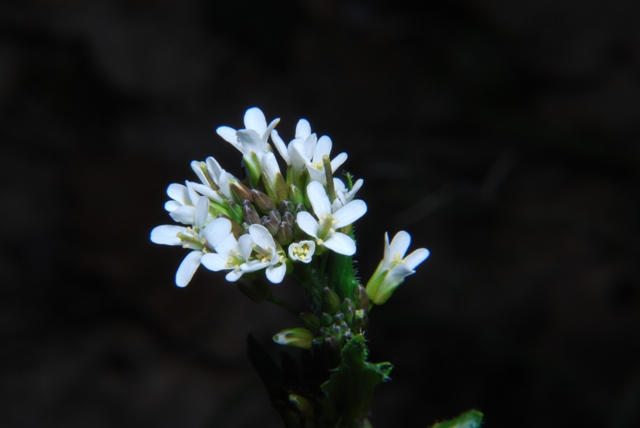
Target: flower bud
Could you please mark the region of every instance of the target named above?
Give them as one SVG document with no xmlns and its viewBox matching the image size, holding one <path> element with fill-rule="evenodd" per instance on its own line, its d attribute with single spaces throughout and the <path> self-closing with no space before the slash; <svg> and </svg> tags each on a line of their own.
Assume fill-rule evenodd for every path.
<svg viewBox="0 0 640 428">
<path fill-rule="evenodd" d="M 280 223 L 282 218 L 281 217 L 281 216 L 277 210 L 272 210 L 268 215 L 271 221 L 278 223 Z"/>
<path fill-rule="evenodd" d="M 289 192 L 290 200 L 294 205 L 299 204 L 303 204 L 304 202 L 304 195 L 302 191 L 296 186 L 292 183 L 289 188 Z"/>
<path fill-rule="evenodd" d="M 324 306 L 327 311 L 331 314 L 337 313 L 340 309 L 340 301 L 338 295 L 333 291 L 327 287 L 324 287 L 323 292 L 324 302 Z"/>
<path fill-rule="evenodd" d="M 236 182 L 230 184 L 230 189 L 233 194 L 237 199 L 238 201 L 242 201 L 246 200 L 253 201 L 253 197 L 250 189 L 245 185 L 241 182 Z"/>
<path fill-rule="evenodd" d="M 295 205 L 294 212 L 293 214 L 297 216 L 298 213 L 303 211 L 307 211 L 306 207 L 301 203 L 296 203 Z"/>
<path fill-rule="evenodd" d="M 330 334 L 339 341 L 341 340 L 342 336 L 342 332 L 341 328 L 337 325 L 334 325 L 331 329 Z"/>
<path fill-rule="evenodd" d="M 306 398 L 301 396 L 297 394 L 289 394 L 289 400 L 296 408 L 302 415 L 308 416 L 314 413 L 314 407 L 311 401 Z"/>
<path fill-rule="evenodd" d="M 268 195 L 256 189 L 252 189 L 251 192 L 253 196 L 253 201 L 255 205 L 261 214 L 265 215 L 275 209 L 275 204 Z"/>
<path fill-rule="evenodd" d="M 283 221 L 280 224 L 276 232 L 275 238 L 279 241 L 282 246 L 290 244 L 293 240 L 293 230 L 289 224 Z"/>
<path fill-rule="evenodd" d="M 306 328 L 312 331 L 317 331 L 320 327 L 320 320 L 315 314 L 307 312 L 308 313 L 301 313 L 300 316 L 301 319 Z"/>
<path fill-rule="evenodd" d="M 261 224 L 261 220 L 259 215 L 249 200 L 244 200 L 242 207 L 245 221 L 250 225 L 253 224 Z"/>
<path fill-rule="evenodd" d="M 333 317 L 327 313 L 325 312 L 323 312 L 320 317 L 320 321 L 322 325 L 326 327 L 327 326 L 331 325 L 333 322 Z"/>
<path fill-rule="evenodd" d="M 357 310 L 358 309 L 368 310 L 370 305 L 369 297 L 365 289 L 362 285 L 358 285 L 355 290 L 354 294 L 356 306 Z"/>
<path fill-rule="evenodd" d="M 314 339 L 313 335 L 310 331 L 305 328 L 292 328 L 283 330 L 274 336 L 273 339 L 276 343 L 292 347 L 303 349 L 307 349 L 311 348 L 313 339 Z"/>
<path fill-rule="evenodd" d="M 348 298 L 345 298 L 342 303 L 341 306 L 341 311 L 345 314 L 348 308 L 352 308 L 353 306 L 352 300 Z"/>
<path fill-rule="evenodd" d="M 350 325 L 352 324 L 355 314 L 355 313 L 352 307 L 349 306 L 345 312 L 344 311 L 345 317 L 345 321 Z"/>
<path fill-rule="evenodd" d="M 331 336 L 327 336 L 325 339 L 324 343 L 325 347 L 331 351 L 335 352 L 340 350 L 340 341 L 335 337 Z"/>
<path fill-rule="evenodd" d="M 368 327 L 368 317 L 366 311 L 361 309 L 359 309 L 355 311 L 353 324 L 353 328 L 356 332 L 364 330 Z"/>
<path fill-rule="evenodd" d="M 289 199 L 281 201 L 278 205 L 278 208 L 279 212 L 283 215 L 287 212 L 292 213 L 294 210 L 294 206 L 293 204 Z"/>
<path fill-rule="evenodd" d="M 233 220 L 235 222 L 239 224 L 241 224 L 243 219 L 243 214 L 242 207 L 237 204 L 233 201 L 229 200 L 230 201 L 225 201 L 225 205 L 227 205 L 227 210 L 229 215 Z"/>
<path fill-rule="evenodd" d="M 313 339 L 312 344 L 314 346 L 321 346 L 324 342 L 325 338 L 324 336 L 320 336 Z"/>
<path fill-rule="evenodd" d="M 275 236 L 279 225 L 277 222 L 273 222 L 268 216 L 263 216 L 261 220 L 261 224 L 269 231 L 271 235 Z"/>
<path fill-rule="evenodd" d="M 287 211 L 282 216 L 282 221 L 286 222 L 290 225 L 289 226 L 293 228 L 295 223 L 295 218 L 292 213 Z"/>
<path fill-rule="evenodd" d="M 336 313 L 333 317 L 334 323 L 338 324 L 339 323 L 343 322 L 345 318 L 344 314 L 339 312 L 340 313 Z"/>
</svg>

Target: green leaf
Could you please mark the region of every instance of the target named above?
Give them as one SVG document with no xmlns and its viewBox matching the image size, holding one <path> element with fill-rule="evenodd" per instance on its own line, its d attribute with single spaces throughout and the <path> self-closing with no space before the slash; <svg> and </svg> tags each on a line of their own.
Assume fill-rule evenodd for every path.
<svg viewBox="0 0 640 428">
<path fill-rule="evenodd" d="M 333 370 L 329 379 L 321 386 L 326 395 L 323 405 L 328 426 L 336 426 L 348 428 L 362 427 L 368 413 L 374 389 L 381 382 L 387 380 L 392 367 L 389 363 L 372 364 L 366 361 L 368 352 L 363 335 L 357 335 L 345 345 L 341 354 L 341 362 L 338 367 Z"/>
<path fill-rule="evenodd" d="M 478 428 L 482 425 L 483 415 L 481 412 L 475 410 L 471 410 L 453 419 L 441 422 L 435 424 L 430 428 Z"/>
</svg>

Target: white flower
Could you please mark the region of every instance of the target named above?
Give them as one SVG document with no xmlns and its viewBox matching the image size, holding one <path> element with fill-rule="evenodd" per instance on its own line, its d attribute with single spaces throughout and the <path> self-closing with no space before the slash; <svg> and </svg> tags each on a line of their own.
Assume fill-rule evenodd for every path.
<svg viewBox="0 0 640 428">
<path fill-rule="evenodd" d="M 367 212 L 367 205 L 362 200 L 355 200 L 348 203 L 334 213 L 332 213 L 330 201 L 323 186 L 318 181 L 312 181 L 307 187 L 307 194 L 312 206 L 317 219 L 307 212 L 299 212 L 296 219 L 299 226 L 304 232 L 316 239 L 316 244 L 330 249 L 340 254 L 349 256 L 354 254 L 356 250 L 355 243 L 352 238 L 347 235 L 335 230 L 351 224 Z"/>
<path fill-rule="evenodd" d="M 331 139 L 327 136 L 321 136 L 315 147 L 313 157 L 312 159 L 305 162 L 310 175 L 311 180 L 318 181 L 323 184 L 326 184 L 326 174 L 324 170 L 323 158 L 325 154 L 329 157 L 332 146 Z M 331 162 L 332 172 L 336 171 L 346 160 L 348 156 L 343 152 L 336 156 Z"/>
<path fill-rule="evenodd" d="M 286 148 L 283 141 L 275 130 L 271 131 L 271 136 L 276 148 L 286 162 L 293 167 L 294 182 L 297 182 L 302 171 L 306 168 L 309 172 L 312 181 L 318 181 L 326 185 L 326 175 L 324 170 L 323 155 L 329 155 L 332 147 L 331 139 L 327 136 L 323 136 L 317 139 L 316 134 L 311 132 L 311 128 L 309 122 L 305 119 L 300 119 L 297 125 L 295 137 Z M 348 156 L 346 153 L 341 153 L 334 158 L 331 162 L 332 172 L 336 171 L 346 160 Z"/>
<path fill-rule="evenodd" d="M 247 109 L 244 118 L 245 129 L 236 130 L 226 126 L 217 127 L 216 131 L 221 137 L 230 143 L 239 150 L 242 154 L 253 184 L 257 185 L 260 174 L 262 170 L 260 162 L 265 153 L 272 151 L 267 141 L 271 132 L 279 122 L 279 118 L 274 120 L 267 126 L 266 119 L 262 111 L 258 107 Z"/>
<path fill-rule="evenodd" d="M 309 263 L 312 259 L 312 257 L 315 251 L 315 242 L 308 240 L 301 240 L 303 241 L 291 243 L 288 248 L 288 252 L 290 260 L 299 261 L 305 263 Z"/>
<path fill-rule="evenodd" d="M 231 199 L 231 193 L 229 183 L 237 179 L 220 167 L 219 163 L 212 157 L 207 157 L 206 162 L 192 161 L 191 164 L 192 170 L 196 173 L 202 184 L 197 184 L 194 188 L 200 193 L 208 197 L 213 201 L 223 205 L 224 201 L 220 194 L 224 195 L 224 198 Z"/>
<path fill-rule="evenodd" d="M 407 250 L 410 244 L 411 238 L 409 234 L 404 231 L 400 231 L 394 236 L 393 240 L 389 244 L 388 233 L 385 233 L 385 247 L 383 259 L 367 284 L 366 289 L 370 299 L 376 304 L 380 305 L 386 302 L 398 286 L 403 282 L 405 277 L 415 273 L 415 268 L 429 256 L 429 252 L 426 248 L 421 248 L 414 251 L 406 257 L 404 257 Z"/>
<path fill-rule="evenodd" d="M 249 261 L 253 248 L 253 239 L 247 234 L 241 236 L 237 241 L 232 233 L 215 247 L 216 253 L 208 253 L 203 256 L 201 262 L 208 269 L 213 271 L 230 270 L 225 279 L 230 282 L 235 282 L 245 273 L 256 271 L 268 266 L 268 263 L 261 263 L 256 260 L 252 262 Z"/>
<path fill-rule="evenodd" d="M 201 195 L 194 208 L 194 220 L 193 227 L 187 227 L 172 225 L 164 225 L 154 228 L 151 233 L 151 241 L 158 244 L 175 246 L 179 245 L 192 250 L 184 259 L 177 270 L 175 281 L 179 287 L 185 287 L 190 281 L 201 262 L 203 255 L 211 250 L 231 233 L 231 223 L 228 219 L 220 218 L 211 221 L 205 226 L 208 215 L 208 198 Z"/>
<path fill-rule="evenodd" d="M 248 231 L 255 244 L 253 249 L 261 263 L 269 263 L 266 271 L 266 275 L 270 282 L 276 284 L 281 282 L 285 275 L 286 271 L 285 257 L 278 253 L 273 237 L 263 225 L 253 224 L 249 226 Z"/>
<path fill-rule="evenodd" d="M 332 202 L 332 211 L 334 212 L 341 208 L 349 202 L 353 200 L 358 190 L 362 187 L 363 183 L 363 179 L 360 179 L 355 182 L 352 189 L 348 190 L 343 182 L 339 178 L 334 178 L 334 187 L 336 195 L 336 199 Z"/>
</svg>

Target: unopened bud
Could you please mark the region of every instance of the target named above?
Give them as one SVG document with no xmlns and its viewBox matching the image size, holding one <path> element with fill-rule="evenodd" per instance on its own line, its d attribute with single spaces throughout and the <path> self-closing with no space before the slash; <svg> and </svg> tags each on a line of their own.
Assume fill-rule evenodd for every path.
<svg viewBox="0 0 640 428">
<path fill-rule="evenodd" d="M 356 331 L 360 331 L 365 330 L 368 326 L 368 317 L 366 311 L 361 309 L 359 309 L 355 311 L 353 323 L 353 329 Z"/>
<path fill-rule="evenodd" d="M 368 310 L 370 305 L 369 297 L 365 289 L 362 285 L 358 285 L 355 290 L 354 294 L 356 307 L 358 309 Z"/>
<path fill-rule="evenodd" d="M 253 201 L 253 197 L 250 189 L 245 185 L 241 182 L 233 182 L 230 186 L 231 191 L 237 199 L 238 201 L 242 201 L 246 200 Z"/>
<path fill-rule="evenodd" d="M 327 336 L 325 339 L 324 344 L 328 349 L 335 352 L 336 351 L 340 350 L 340 344 L 339 340 L 335 337 L 331 336 Z"/>
<path fill-rule="evenodd" d="M 294 206 L 293 204 L 289 199 L 281 201 L 278 205 L 278 208 L 279 212 L 283 215 L 287 212 L 292 213 L 294 210 Z"/>
<path fill-rule="evenodd" d="M 281 222 L 281 216 L 277 210 L 272 210 L 268 215 L 271 221 L 273 221 L 279 223 Z"/>
<path fill-rule="evenodd" d="M 279 241 L 281 245 L 286 245 L 290 244 L 293 240 L 293 230 L 289 224 L 283 221 L 280 224 L 276 232 L 275 238 Z"/>
<path fill-rule="evenodd" d="M 307 210 L 303 203 L 296 203 L 295 205 L 294 212 L 293 214 L 297 216 L 298 213 L 300 212 L 307 211 Z"/>
<path fill-rule="evenodd" d="M 347 323 L 347 324 L 351 325 L 353 321 L 355 313 L 352 307 L 348 307 L 346 311 L 344 312 L 345 316 L 345 320 Z"/>
<path fill-rule="evenodd" d="M 347 341 L 351 340 L 353 338 L 353 334 L 351 330 L 349 329 L 347 329 L 343 334 L 343 338 Z"/>
<path fill-rule="evenodd" d="M 295 218 L 292 213 L 287 211 L 282 216 L 282 221 L 283 221 L 289 224 L 289 226 L 293 228 L 293 227 L 295 223 Z"/>
<path fill-rule="evenodd" d="M 314 407 L 311 401 L 306 398 L 296 394 L 289 394 L 289 400 L 296 408 L 300 413 L 306 416 L 313 414 Z"/>
<path fill-rule="evenodd" d="M 244 200 L 242 207 L 245 221 L 250 225 L 253 224 L 261 224 L 261 220 L 259 215 L 249 200 Z"/>
<path fill-rule="evenodd" d="M 276 343 L 283 345 L 289 346 L 302 349 L 307 349 L 311 348 L 313 339 L 314 339 L 313 334 L 308 329 L 304 328 L 294 328 L 283 330 L 274 336 L 273 339 Z"/>
<path fill-rule="evenodd" d="M 338 295 L 333 291 L 327 287 L 323 287 L 324 304 L 325 308 L 331 315 L 337 313 L 340 309 L 340 301 Z"/>
<path fill-rule="evenodd" d="M 342 335 L 342 331 L 340 327 L 336 325 L 334 325 L 330 331 L 331 335 L 339 341 L 341 339 Z"/>
<path fill-rule="evenodd" d="M 332 324 L 333 322 L 333 317 L 327 313 L 325 312 L 323 312 L 320 317 L 320 321 L 323 326 L 328 326 Z"/>
<path fill-rule="evenodd" d="M 238 289 L 241 292 L 251 300 L 254 302 L 259 303 L 268 299 L 272 295 L 271 290 L 265 281 L 260 281 L 244 280 L 244 278 L 237 282 Z"/>
<path fill-rule="evenodd" d="M 325 338 L 324 336 L 320 336 L 313 339 L 312 344 L 314 346 L 321 346 L 324 342 Z"/>
<path fill-rule="evenodd" d="M 306 328 L 312 331 L 317 331 L 320 327 L 320 320 L 315 314 L 307 312 L 308 313 L 301 313 L 300 316 L 301 319 Z"/>
<path fill-rule="evenodd" d="M 253 201 L 255 205 L 261 214 L 265 215 L 275 209 L 275 204 L 268 195 L 256 189 L 252 189 L 251 192 L 253 196 Z"/>
<path fill-rule="evenodd" d="M 230 200 L 230 201 L 227 202 L 229 210 L 229 214 L 233 219 L 233 220 L 239 224 L 242 223 L 243 217 L 243 210 L 241 206 Z"/>
<path fill-rule="evenodd" d="M 297 204 L 303 204 L 304 202 L 304 195 L 302 191 L 296 186 L 292 183 L 289 188 L 289 194 L 290 200 L 294 205 Z"/>
<path fill-rule="evenodd" d="M 333 317 L 334 323 L 338 324 L 339 323 L 343 322 L 345 318 L 344 314 L 339 312 L 340 313 L 336 313 Z"/>
<path fill-rule="evenodd" d="M 341 311 L 345 314 L 348 308 L 352 308 L 353 306 L 352 300 L 348 298 L 345 298 L 342 303 L 341 306 Z"/>
<path fill-rule="evenodd" d="M 261 220 L 261 224 L 269 231 L 271 235 L 275 236 L 279 225 L 277 222 L 273 222 L 268 216 L 263 216 Z"/>
</svg>

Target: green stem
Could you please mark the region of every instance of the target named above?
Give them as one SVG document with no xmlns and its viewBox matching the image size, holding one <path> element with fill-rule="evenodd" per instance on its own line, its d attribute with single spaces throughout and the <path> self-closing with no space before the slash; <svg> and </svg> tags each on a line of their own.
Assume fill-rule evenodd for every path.
<svg viewBox="0 0 640 428">
<path fill-rule="evenodd" d="M 296 315 L 300 315 L 300 311 L 291 305 L 285 302 L 273 295 L 271 295 L 268 300 L 268 301 L 273 303 L 292 313 Z"/>
<path fill-rule="evenodd" d="M 320 270 L 320 278 L 324 278 L 324 275 L 328 259 L 330 255 L 330 252 L 327 251 L 322 257 L 321 265 Z"/>
</svg>

